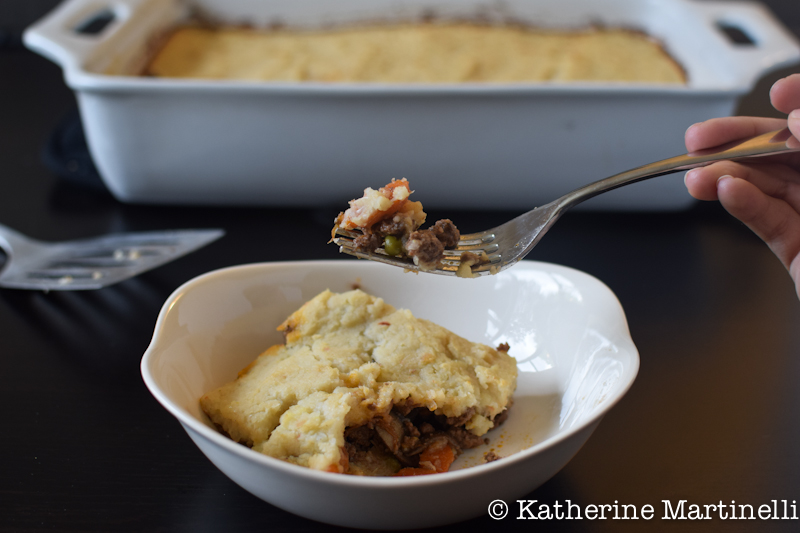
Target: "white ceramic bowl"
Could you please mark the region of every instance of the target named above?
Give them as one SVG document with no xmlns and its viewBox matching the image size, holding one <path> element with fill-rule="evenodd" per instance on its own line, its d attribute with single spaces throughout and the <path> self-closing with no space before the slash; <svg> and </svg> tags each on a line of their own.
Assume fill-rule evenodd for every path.
<svg viewBox="0 0 800 533">
<path fill-rule="evenodd" d="M 159 402 L 178 419 L 192 439 L 218 468 L 249 492 L 274 505 L 307 518 L 338 525 L 374 529 L 401 529 L 447 524 L 486 513 L 490 502 L 500 499 L 511 504 L 555 475 L 578 451 L 607 412 L 625 394 L 637 374 L 639 360 L 619 301 L 604 284 L 584 273 L 561 266 L 525 261 L 499 275 L 470 280 L 412 273 L 366 261 L 346 260 L 252 264 L 215 271 L 185 283 L 167 300 L 158 318 L 153 339 L 140 365 L 146 385 Z M 326 288 L 340 293 L 356 285 L 399 308 L 408 308 L 417 316 L 430 319 L 468 339 L 494 345 L 508 341 L 520 371 L 515 401 L 506 424 L 490 432 L 490 444 L 460 456 L 449 473 L 408 478 L 367 478 L 314 471 L 265 456 L 232 441 L 217 432 L 199 408 L 200 395 L 227 382 L 268 346 L 283 341 L 275 328 L 296 308 Z M 503 459 L 483 465 L 482 456 L 491 448 Z"/>
</svg>

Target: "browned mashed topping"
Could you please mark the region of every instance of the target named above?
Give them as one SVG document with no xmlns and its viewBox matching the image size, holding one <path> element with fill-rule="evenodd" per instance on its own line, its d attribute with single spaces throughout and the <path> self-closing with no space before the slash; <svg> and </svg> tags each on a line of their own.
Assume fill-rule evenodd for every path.
<svg viewBox="0 0 800 533">
<path fill-rule="evenodd" d="M 493 25 L 464 22 L 430 22 L 413 24 L 379 25 L 307 31 L 280 29 L 265 31 L 242 28 L 179 27 L 171 34 L 145 70 L 146 75 L 165 77 L 307 82 L 448 83 L 481 82 L 497 83 L 598 81 L 685 84 L 685 73 L 660 44 L 641 32 L 615 28 L 562 31 L 539 29 L 517 25 Z"/>
<path fill-rule="evenodd" d="M 456 248 L 461 234 L 456 226 L 448 219 L 438 220 L 430 229 L 419 229 L 426 219 L 421 203 L 407 200 L 412 191 L 407 180 L 403 179 L 395 180 L 378 190 L 367 188 L 361 198 L 350 201 L 350 208 L 336 216 L 332 235 L 339 228 L 346 230 L 358 230 L 362 234 L 354 239 L 354 247 L 356 251 L 371 253 L 382 247 L 389 256 L 408 257 L 422 270 L 432 270 L 438 267 L 444 256 L 444 250 Z"/>
<path fill-rule="evenodd" d="M 221 432 L 261 453 L 316 470 L 371 476 L 432 474 L 447 471 L 460 451 L 487 443 L 486 433 L 506 419 L 516 385 L 516 361 L 504 351 L 466 340 L 433 323 L 413 316 L 408 310 L 397 310 L 380 299 L 355 289 L 339 295 L 326 290 L 295 311 L 278 329 L 285 333 L 285 343 L 270 348 L 239 373 L 238 378 L 206 394 L 199 400 L 202 409 Z"/>
</svg>

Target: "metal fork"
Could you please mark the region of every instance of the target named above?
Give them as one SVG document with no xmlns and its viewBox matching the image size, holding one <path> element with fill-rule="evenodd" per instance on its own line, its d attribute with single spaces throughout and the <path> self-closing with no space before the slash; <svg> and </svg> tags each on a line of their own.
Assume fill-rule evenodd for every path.
<svg viewBox="0 0 800 533">
<path fill-rule="evenodd" d="M 222 236 L 225 231 L 218 229 L 196 230 L 175 230 L 117 234 L 87 239 L 51 243 L 35 240 L 5 226 L 0 225 L 0 247 L 7 255 L 5 265 L 0 264 L 0 287 L 17 289 L 52 290 L 79 290 L 96 289 L 110 285 L 152 269 L 204 246 Z"/>
<path fill-rule="evenodd" d="M 549 203 L 534 209 L 504 224 L 486 231 L 462 235 L 456 247 L 451 250 L 445 250 L 445 256 L 435 270 L 422 270 L 407 258 L 391 257 L 381 248 L 372 253 L 365 253 L 354 250 L 353 241 L 360 233 L 337 229 L 333 242 L 340 246 L 340 252 L 404 268 L 408 270 L 447 275 L 474 277 L 497 273 L 512 266 L 528 254 L 566 210 L 594 196 L 636 182 L 725 160 L 734 160 L 800 151 L 800 142 L 792 136 L 788 129 L 763 134 L 710 149 L 678 156 L 641 166 L 583 186 Z M 464 260 L 475 261 L 477 255 L 481 260 L 466 270 L 461 266 Z"/>
</svg>

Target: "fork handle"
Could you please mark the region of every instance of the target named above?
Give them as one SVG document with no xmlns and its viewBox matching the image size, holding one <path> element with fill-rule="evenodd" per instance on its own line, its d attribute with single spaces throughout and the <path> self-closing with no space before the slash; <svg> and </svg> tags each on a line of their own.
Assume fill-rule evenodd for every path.
<svg viewBox="0 0 800 533">
<path fill-rule="evenodd" d="M 589 184 L 568 193 L 554 202 L 561 209 L 566 209 L 600 194 L 628 184 L 675 172 L 709 165 L 715 162 L 765 156 L 783 153 L 800 151 L 800 142 L 791 133 L 788 128 L 767 133 L 715 147 L 666 159 L 638 167 Z"/>
<path fill-rule="evenodd" d="M 0 224 L 0 248 L 8 254 L 10 254 L 16 249 L 23 248 L 31 242 L 31 239 L 20 233 L 4 225 Z"/>
</svg>

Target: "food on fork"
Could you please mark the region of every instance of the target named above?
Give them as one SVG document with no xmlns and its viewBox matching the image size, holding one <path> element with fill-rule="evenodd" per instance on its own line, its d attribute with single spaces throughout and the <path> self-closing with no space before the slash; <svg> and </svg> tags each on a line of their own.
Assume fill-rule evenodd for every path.
<svg viewBox="0 0 800 533">
<path fill-rule="evenodd" d="M 337 229 L 350 230 L 358 230 L 362 234 L 355 238 L 353 243 L 355 251 L 371 253 L 382 247 L 386 254 L 395 257 L 408 257 L 422 270 L 432 270 L 438 267 L 444 255 L 444 250 L 455 248 L 461 236 L 456 226 L 448 219 L 439 220 L 430 229 L 419 229 L 427 218 L 420 202 L 408 200 L 411 192 L 409 182 L 404 178 L 400 180 L 394 180 L 377 190 L 366 188 L 363 197 L 349 201 L 350 207 L 336 217 L 332 234 L 334 238 Z"/>
<path fill-rule="evenodd" d="M 272 346 L 240 372 L 237 379 L 201 397 L 201 407 L 217 427 L 230 438 L 267 455 L 316 470 L 369 476 L 414 475 L 446 472 L 462 450 L 485 444 L 487 432 L 504 421 L 516 386 L 517 364 L 506 352 L 466 340 L 429 321 L 414 317 L 409 310 L 397 310 L 382 300 L 357 289 L 339 295 L 326 290 L 302 306 L 277 328 L 285 335 L 285 344 Z"/>
</svg>

